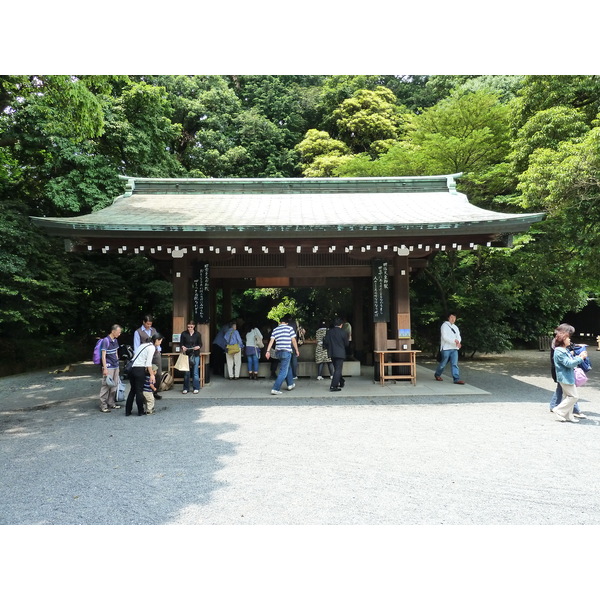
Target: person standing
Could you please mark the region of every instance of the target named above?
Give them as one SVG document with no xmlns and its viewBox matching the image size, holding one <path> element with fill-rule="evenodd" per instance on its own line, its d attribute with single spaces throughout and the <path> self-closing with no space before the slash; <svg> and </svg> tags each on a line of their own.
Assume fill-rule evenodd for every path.
<svg viewBox="0 0 600 600">
<path fill-rule="evenodd" d="M 342 329 L 344 320 L 337 316 L 334 320 L 333 327 L 327 332 L 323 341 L 323 346 L 327 351 L 332 360 L 334 371 L 330 386 L 330 391 L 333 392 L 341 391 L 345 384 L 345 381 L 342 375 L 344 361 L 346 357 L 349 343 L 348 333 Z"/>
<path fill-rule="evenodd" d="M 281 386 L 284 380 L 286 380 L 288 392 L 295 388 L 293 381 L 293 373 L 290 366 L 293 351 L 299 357 L 299 349 L 297 344 L 296 335 L 292 327 L 288 326 L 286 315 L 280 321 L 279 325 L 272 331 L 265 357 L 270 360 L 270 351 L 274 344 L 276 344 L 279 363 L 279 373 L 271 391 L 272 396 L 281 394 Z"/>
<path fill-rule="evenodd" d="M 229 329 L 229 323 L 220 328 L 212 342 L 212 350 L 210 360 L 211 373 L 220 375 L 224 377 L 224 373 L 226 346 L 227 343 L 225 339 L 225 335 Z"/>
<path fill-rule="evenodd" d="M 155 406 L 154 392 L 156 391 L 155 383 L 150 382 L 150 375 L 146 372 L 144 382 L 143 393 L 145 401 L 144 402 L 144 410 L 146 415 L 151 415 L 155 414 L 154 406 Z M 152 369 L 156 374 L 156 365 L 152 364 Z"/>
<path fill-rule="evenodd" d="M 120 336 L 122 329 L 120 325 L 114 323 L 108 336 L 102 340 L 100 348 L 102 371 L 102 380 L 100 394 L 100 408 L 101 412 L 106 413 L 111 411 L 111 409 L 121 409 L 120 405 L 116 404 L 116 397 L 118 388 L 119 376 L 119 361 L 118 352 L 119 348 L 118 337 Z M 107 383 L 107 378 L 111 378 L 115 386 L 110 388 Z"/>
<path fill-rule="evenodd" d="M 226 345 L 225 355 L 227 363 L 228 372 L 230 380 L 240 378 L 242 350 L 244 346 L 242 339 L 237 329 L 237 325 L 236 321 L 231 321 L 229 328 L 225 336 Z M 228 350 L 227 346 L 237 344 L 239 348 L 238 352 L 231 354 Z"/>
<path fill-rule="evenodd" d="M 448 362 L 450 362 L 453 381 L 457 385 L 466 383 L 460 379 L 458 363 L 458 356 L 462 343 L 460 331 L 456 323 L 456 315 L 452 312 L 448 314 L 447 319 L 442 325 L 440 329 L 441 336 L 440 347 L 441 359 L 435 372 L 435 379 L 438 381 L 443 381 L 441 376 L 444 369 Z"/>
<path fill-rule="evenodd" d="M 352 327 L 350 323 L 347 318 L 348 317 L 343 317 L 343 321 L 342 330 L 346 332 L 348 336 L 348 352 L 346 358 L 348 360 L 354 360 L 353 344 L 352 335 Z"/>
<path fill-rule="evenodd" d="M 563 396 L 562 385 L 557 381 L 556 368 L 554 363 L 555 337 L 552 341 L 550 349 L 551 375 L 553 380 L 556 384 L 556 389 L 554 392 L 550 402 L 550 411 L 552 412 L 554 408 L 561 403 Z M 558 326 L 554 332 L 555 336 L 558 332 L 563 331 L 569 334 L 569 337 L 573 336 L 575 332 L 575 328 L 569 324 L 563 323 Z M 573 407 L 573 415 L 578 418 L 588 418 L 580 410 L 577 401 Z M 572 345 L 567 349 L 572 350 Z"/>
<path fill-rule="evenodd" d="M 582 351 L 578 356 L 573 356 L 570 350 L 568 349 L 571 344 L 570 334 L 566 331 L 560 331 L 555 335 L 554 344 L 554 362 L 556 370 L 556 377 L 562 388 L 563 394 L 563 398 L 559 405 L 552 409 L 560 421 L 578 422 L 573 410 L 578 398 L 578 392 L 575 383 L 575 376 L 574 371 L 575 367 L 579 366 L 587 356 L 587 351 Z"/>
<path fill-rule="evenodd" d="M 202 341 L 201 334 L 196 329 L 196 323 L 193 321 L 188 321 L 186 331 L 182 332 L 180 336 L 180 342 L 182 351 L 188 356 L 189 362 L 189 371 L 184 371 L 184 380 L 182 393 L 187 394 L 190 390 L 190 373 L 192 378 L 193 394 L 199 393 L 200 386 L 199 375 L 200 352 L 202 345 Z"/>
<path fill-rule="evenodd" d="M 250 324 L 249 329 L 246 335 L 246 339 L 245 348 L 248 366 L 248 373 L 249 379 L 257 380 L 258 376 L 260 353 L 260 349 L 264 346 L 262 333 L 260 331 L 254 324 Z"/>
<path fill-rule="evenodd" d="M 145 414 L 144 404 L 145 400 L 144 395 L 144 385 L 146 373 L 149 375 L 149 383 L 156 385 L 156 378 L 152 363 L 157 347 L 162 343 L 162 337 L 159 333 L 155 333 L 149 341 L 140 345 L 134 357 L 130 379 L 131 388 L 126 401 L 125 415 L 130 416 L 132 411 L 133 401 L 135 397 L 139 417 Z"/>
<path fill-rule="evenodd" d="M 327 364 L 329 372 L 330 378 L 332 378 L 334 370 L 333 369 L 332 361 L 323 345 L 323 341 L 327 333 L 327 327 L 325 321 L 322 321 L 315 334 L 316 343 L 315 354 L 315 362 L 317 365 L 317 380 L 323 380 L 322 373 L 324 364 Z"/>
<path fill-rule="evenodd" d="M 148 343 L 152 337 L 158 332 L 153 326 L 153 316 L 148 314 L 144 316 L 142 326 L 134 331 L 133 350 L 135 353 L 141 344 Z M 162 376 L 162 368 L 161 364 L 162 360 L 161 347 L 157 346 L 153 359 L 153 362 L 157 367 L 156 379 L 158 383 L 157 388 L 158 389 Z M 154 394 L 155 399 L 161 399 L 162 397 L 157 390 Z"/>
</svg>

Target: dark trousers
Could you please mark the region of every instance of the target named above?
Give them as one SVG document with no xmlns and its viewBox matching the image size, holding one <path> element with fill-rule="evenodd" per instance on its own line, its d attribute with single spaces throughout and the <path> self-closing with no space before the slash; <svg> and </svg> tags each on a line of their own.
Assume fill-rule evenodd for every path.
<svg viewBox="0 0 600 600">
<path fill-rule="evenodd" d="M 138 415 L 144 414 L 144 397 L 143 393 L 145 377 L 147 372 L 146 367 L 134 367 L 129 377 L 131 387 L 126 402 L 125 412 L 126 416 L 131 414 L 134 396 L 138 411 Z"/>
<path fill-rule="evenodd" d="M 217 344 L 212 344 L 212 352 L 210 358 L 210 365 L 212 373 L 218 375 L 224 376 L 225 353 L 222 347 Z"/>
<path fill-rule="evenodd" d="M 342 373 L 344 358 L 332 358 L 332 361 L 334 369 L 333 377 L 330 386 L 331 388 L 344 387 L 345 383 Z"/>
</svg>

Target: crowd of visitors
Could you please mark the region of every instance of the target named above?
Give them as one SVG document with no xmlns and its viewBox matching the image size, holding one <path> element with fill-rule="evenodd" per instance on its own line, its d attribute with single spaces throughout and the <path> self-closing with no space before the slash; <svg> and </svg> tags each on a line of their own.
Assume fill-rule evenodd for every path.
<svg viewBox="0 0 600 600">
<path fill-rule="evenodd" d="M 295 381 L 298 377 L 298 359 L 306 331 L 292 315 L 288 314 L 281 318 L 278 325 L 264 335 L 256 324 L 233 320 L 220 329 L 212 342 L 211 367 L 214 374 L 225 376 L 225 364 L 229 380 L 237 380 L 241 378 L 242 356 L 246 357 L 249 381 L 258 379 L 261 352 L 268 337 L 265 358 L 271 363 L 272 395 L 280 395 L 284 381 L 289 392 L 296 387 Z M 585 345 L 573 344 L 571 339 L 576 330 L 570 325 L 563 323 L 556 328 L 550 350 L 551 376 L 557 386 L 550 401 L 550 410 L 561 421 L 577 422 L 586 418 L 578 406 L 578 387 L 585 376 L 578 373 L 591 369 Z M 138 416 L 155 414 L 155 400 L 160 398 L 159 389 L 161 378 L 161 346 L 163 338 L 153 326 L 153 317 L 147 314 L 142 321 L 142 326 L 135 330 L 128 378 L 131 386 L 125 402 L 125 415 L 130 417 L 135 399 Z M 317 366 L 317 380 L 323 380 L 323 367 L 327 364 L 330 392 L 339 392 L 344 388 L 343 362 L 351 353 L 351 327 L 347 320 L 337 316 L 328 328 L 326 321 L 321 321 L 315 333 L 315 349 L 314 360 Z M 119 359 L 121 326 L 115 323 L 107 337 L 99 341 L 101 370 L 100 411 L 106 413 L 120 408 L 118 390 L 120 382 Z M 434 378 L 439 381 L 446 366 L 450 362 L 454 384 L 464 384 L 459 375 L 458 358 L 462 340 L 455 312 L 450 312 L 440 328 L 440 346 Z M 182 356 L 188 359 L 188 369 L 184 371 L 183 394 L 190 393 L 190 384 L 195 395 L 200 392 L 199 363 L 203 342 L 195 321 L 189 321 L 184 332 L 179 335 Z"/>
</svg>

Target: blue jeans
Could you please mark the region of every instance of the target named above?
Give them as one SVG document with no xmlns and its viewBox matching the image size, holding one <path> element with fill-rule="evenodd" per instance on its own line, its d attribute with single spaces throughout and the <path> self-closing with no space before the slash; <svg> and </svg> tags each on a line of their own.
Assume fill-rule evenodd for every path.
<svg viewBox="0 0 600 600">
<path fill-rule="evenodd" d="M 286 380 L 288 388 L 293 384 L 293 373 L 290 367 L 292 352 L 282 351 L 278 351 L 279 365 L 279 373 L 272 389 L 278 391 L 280 391 L 283 381 Z"/>
<path fill-rule="evenodd" d="M 183 389 L 189 391 L 190 383 L 190 372 L 193 377 L 193 390 L 200 390 L 199 375 L 199 371 L 198 369 L 200 356 L 189 356 L 190 367 L 190 371 L 184 371 L 184 382 Z"/>
<path fill-rule="evenodd" d="M 435 372 L 435 376 L 440 377 L 447 363 L 450 361 L 453 380 L 456 382 L 460 379 L 459 373 L 458 362 L 458 349 L 453 350 L 441 350 L 442 358 Z"/>
<path fill-rule="evenodd" d="M 298 363 L 298 357 L 293 351 L 292 354 L 291 363 L 290 363 L 293 376 L 293 377 L 297 377 Z"/>
<path fill-rule="evenodd" d="M 251 372 L 258 372 L 259 366 L 259 351 L 256 351 L 256 353 L 251 355 L 247 355 L 248 371 Z"/>
<path fill-rule="evenodd" d="M 563 394 L 562 386 L 557 381 L 557 387 L 551 399 L 550 404 L 550 410 L 551 410 L 560 404 L 562 400 Z M 574 414 L 579 414 L 580 410 L 578 404 L 579 403 L 575 403 L 573 410 Z"/>
</svg>

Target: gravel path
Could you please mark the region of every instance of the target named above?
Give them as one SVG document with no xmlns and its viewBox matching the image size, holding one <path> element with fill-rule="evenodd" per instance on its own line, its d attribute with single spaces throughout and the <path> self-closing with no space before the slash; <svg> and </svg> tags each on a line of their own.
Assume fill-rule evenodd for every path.
<svg viewBox="0 0 600 600">
<path fill-rule="evenodd" d="M 271 398 L 269 381 L 226 382 L 216 379 L 196 396 L 171 391 L 157 403 L 157 415 L 125 418 L 123 410 L 105 414 L 98 412 L 98 368 L 88 363 L 75 365 L 72 372 L 54 375 L 44 372 L 0 378 L 0 524 L 136 524 L 385 525 L 600 524 L 600 479 L 597 466 L 600 429 L 600 380 L 593 369 L 588 386 L 581 388 L 580 407 L 590 417 L 577 424 L 559 423 L 547 408 L 554 386 L 549 374 L 547 353 L 518 351 L 461 363 L 461 374 L 469 386 L 433 382 L 433 361 L 420 360 L 418 390 L 406 383 L 385 386 L 386 394 L 370 381 L 348 380 L 349 394 L 327 394 L 319 382 L 300 380 L 295 390 Z"/>
</svg>

